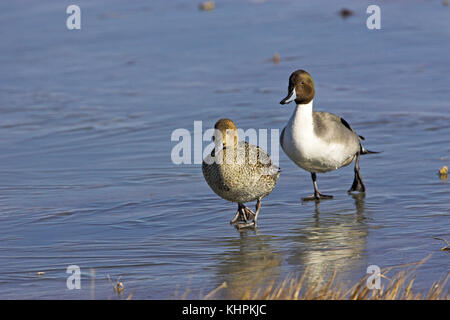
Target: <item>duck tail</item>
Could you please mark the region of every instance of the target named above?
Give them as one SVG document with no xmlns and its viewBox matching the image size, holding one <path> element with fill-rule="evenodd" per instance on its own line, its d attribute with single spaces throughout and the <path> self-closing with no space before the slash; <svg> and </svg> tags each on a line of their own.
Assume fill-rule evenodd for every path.
<svg viewBox="0 0 450 320">
<path fill-rule="evenodd" d="M 362 155 L 365 154 L 375 154 L 380 153 L 382 152 L 373 151 L 366 149 L 361 145 L 360 148 L 360 152 Z"/>
</svg>

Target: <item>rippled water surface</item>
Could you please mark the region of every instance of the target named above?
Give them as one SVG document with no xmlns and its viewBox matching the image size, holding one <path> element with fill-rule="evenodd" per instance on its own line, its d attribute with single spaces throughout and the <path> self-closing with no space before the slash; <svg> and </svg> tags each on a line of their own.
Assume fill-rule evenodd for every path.
<svg viewBox="0 0 450 320">
<path fill-rule="evenodd" d="M 440 167 L 450 164 L 450 109 L 449 100 L 450 12 L 440 1 L 393 1 L 380 3 L 382 30 L 367 30 L 366 23 L 368 2 L 346 1 L 339 5 L 332 1 L 217 1 L 216 10 L 201 12 L 196 1 L 76 1 L 82 12 L 82 30 L 69 32 L 65 27 L 67 1 L 10 1 L 0 2 L 0 298 L 108 298 L 114 296 L 106 275 L 124 282 L 126 292 L 139 299 L 163 299 L 181 295 L 189 287 L 188 297 L 197 298 L 226 281 L 229 287 L 218 295 L 227 298 L 238 297 L 244 287 L 266 283 L 300 273 L 309 265 L 312 271 L 311 282 L 337 269 L 347 285 L 362 277 L 371 263 L 383 267 L 414 262 L 433 254 L 419 270 L 415 285 L 423 291 L 449 272 L 449 253 L 439 250 L 444 244 L 430 237 L 436 236 L 449 239 L 450 190 L 448 181 L 436 175 Z M 278 102 L 285 96 L 289 74 L 298 67 L 310 71 L 316 83 L 315 109 L 341 114 L 365 139 L 366 148 L 384 152 L 362 157 L 361 171 L 367 187 L 366 195 L 347 195 L 354 174 L 351 166 L 318 177 L 321 190 L 336 197 L 330 201 L 302 203 L 300 198 L 313 192 L 309 174 L 295 166 L 280 149 L 279 158 L 283 170 L 273 194 L 264 199 L 257 231 L 239 231 L 229 225 L 237 206 L 220 199 L 207 187 L 198 164 L 177 166 L 171 162 L 172 132 L 179 127 L 193 132 L 194 121 L 201 120 L 205 131 L 220 117 L 231 117 L 240 128 L 282 129 L 293 111 L 293 105 L 280 106 Z M 67 265 L 79 265 L 82 272 L 81 290 L 66 289 Z M 344 20 L 337 13 L 345 5 L 356 13 Z M 271 61 L 276 51 L 281 57 L 279 65 Z M 91 269 L 95 273 L 93 290 Z"/>
</svg>

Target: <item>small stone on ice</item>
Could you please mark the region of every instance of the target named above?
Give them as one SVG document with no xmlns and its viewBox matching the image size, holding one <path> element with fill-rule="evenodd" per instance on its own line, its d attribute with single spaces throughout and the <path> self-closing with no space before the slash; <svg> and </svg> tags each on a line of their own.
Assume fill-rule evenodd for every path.
<svg viewBox="0 0 450 320">
<path fill-rule="evenodd" d="M 214 9 L 215 8 L 215 4 L 214 1 L 205 1 L 203 2 L 199 5 L 199 9 L 205 11 L 210 11 Z"/>
</svg>

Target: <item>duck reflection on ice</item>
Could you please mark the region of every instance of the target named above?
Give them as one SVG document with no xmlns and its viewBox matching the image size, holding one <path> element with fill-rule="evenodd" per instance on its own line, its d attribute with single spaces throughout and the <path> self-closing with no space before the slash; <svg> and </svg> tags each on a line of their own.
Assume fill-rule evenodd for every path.
<svg viewBox="0 0 450 320">
<path fill-rule="evenodd" d="M 290 249 L 291 254 L 287 258 L 289 265 L 297 265 L 295 272 L 301 273 L 308 267 L 307 283 L 311 283 L 326 279 L 336 270 L 338 275 L 344 273 L 358 270 L 354 280 L 361 278 L 361 270 L 366 264 L 364 250 L 365 252 L 368 233 L 368 226 L 364 223 L 365 199 L 365 193 L 351 195 L 354 199 L 356 211 L 348 212 L 345 208 L 334 212 L 319 212 L 320 203 L 316 202 L 314 210 L 314 214 L 313 218 L 309 220 L 305 220 L 301 227 L 295 230 L 297 232 L 290 241 L 295 245 Z"/>
<path fill-rule="evenodd" d="M 266 285 L 273 281 L 278 281 L 281 274 L 282 255 L 278 252 L 273 244 L 273 238 L 268 235 L 259 235 L 251 230 L 247 232 L 240 232 L 240 237 L 226 240 L 224 246 L 226 249 L 217 265 L 217 286 L 226 281 L 227 285 L 226 289 L 220 291 L 216 297 L 222 299 L 240 299 L 246 291 L 251 288 L 258 288 Z"/>
<path fill-rule="evenodd" d="M 354 270 L 361 270 L 366 264 L 364 254 L 368 232 L 367 227 L 364 222 L 365 200 L 365 194 L 352 194 L 356 210 L 340 209 L 336 211 L 319 213 L 319 202 L 316 203 L 313 213 L 303 220 L 300 227 L 292 230 L 286 238 L 282 239 L 268 235 L 259 235 L 254 231 L 240 232 L 240 237 L 227 239 L 223 245 L 226 251 L 221 254 L 217 263 L 216 282 L 217 286 L 226 281 L 227 288 L 219 291 L 215 297 L 221 299 L 240 299 L 250 288 L 253 293 L 259 288 L 267 287 L 273 281 L 280 283 L 287 275 L 282 269 L 283 261 L 287 259 L 287 265 L 296 266 L 292 273 L 301 273 L 308 267 L 309 272 L 305 285 L 327 278 L 336 269 L 340 274 Z M 284 243 L 289 243 L 289 247 L 278 246 Z M 360 271 L 359 272 L 356 278 L 360 279 Z"/>
</svg>

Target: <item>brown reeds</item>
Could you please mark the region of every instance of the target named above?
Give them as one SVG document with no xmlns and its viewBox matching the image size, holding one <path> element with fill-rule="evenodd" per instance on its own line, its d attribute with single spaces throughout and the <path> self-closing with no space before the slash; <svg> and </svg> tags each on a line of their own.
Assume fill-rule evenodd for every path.
<svg viewBox="0 0 450 320">
<path fill-rule="evenodd" d="M 428 291 L 424 292 L 415 292 L 413 287 L 416 276 L 415 273 L 418 267 L 427 261 L 429 257 L 418 262 L 381 269 L 379 275 L 383 281 L 379 289 L 370 289 L 366 282 L 370 275 L 369 273 L 358 282 L 349 288 L 345 290 L 343 282 L 337 281 L 338 272 L 335 270 L 326 282 L 321 278 L 309 284 L 306 281 L 311 273 L 311 270 L 307 269 L 300 278 L 298 277 L 289 276 L 278 284 L 273 281 L 264 287 L 252 288 L 245 289 L 243 295 L 235 298 L 245 300 L 356 300 L 436 300 L 449 300 L 449 289 L 444 288 L 450 276 L 450 272 L 442 279 L 434 282 Z M 223 284 L 208 295 L 208 299 L 214 299 L 214 295 L 221 289 L 226 288 L 226 284 Z M 389 278 L 388 275 L 393 269 L 402 269 Z"/>
</svg>

